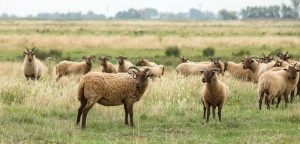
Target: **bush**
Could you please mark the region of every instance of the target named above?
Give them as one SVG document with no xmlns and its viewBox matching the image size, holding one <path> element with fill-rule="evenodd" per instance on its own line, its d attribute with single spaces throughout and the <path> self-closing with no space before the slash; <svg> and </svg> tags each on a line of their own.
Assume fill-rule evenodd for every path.
<svg viewBox="0 0 300 144">
<path fill-rule="evenodd" d="M 178 47 L 176 46 L 173 46 L 166 48 L 165 53 L 165 55 L 170 57 L 171 56 L 178 56 L 176 57 L 180 56 L 180 51 Z"/>
<path fill-rule="evenodd" d="M 250 55 L 251 53 L 247 50 L 240 50 L 240 51 L 236 53 L 232 53 L 233 56 L 241 56 Z"/>
<path fill-rule="evenodd" d="M 214 56 L 215 51 L 214 48 L 210 47 L 206 48 L 203 50 L 203 56 L 210 57 Z"/>
<path fill-rule="evenodd" d="M 44 60 L 45 59 L 48 57 L 54 57 L 58 59 L 61 58 L 62 54 L 62 50 L 54 49 L 52 49 L 47 51 L 41 50 L 37 48 L 34 50 L 36 53 L 37 58 Z"/>
</svg>

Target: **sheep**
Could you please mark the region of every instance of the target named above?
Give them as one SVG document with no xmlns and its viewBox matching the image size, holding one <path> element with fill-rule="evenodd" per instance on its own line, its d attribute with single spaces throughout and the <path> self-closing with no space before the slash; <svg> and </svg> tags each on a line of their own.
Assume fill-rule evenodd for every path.
<svg viewBox="0 0 300 144">
<path fill-rule="evenodd" d="M 152 67 L 157 66 L 159 65 L 154 62 L 151 62 L 146 59 L 141 59 L 141 60 L 137 62 L 136 66 L 151 66 Z"/>
<path fill-rule="evenodd" d="M 116 70 L 114 65 L 110 62 L 108 61 L 110 57 L 111 56 L 107 56 L 105 57 L 101 57 L 97 58 L 101 61 L 101 65 L 103 66 L 102 72 L 111 73 L 117 73 L 117 70 Z"/>
<path fill-rule="evenodd" d="M 151 75 L 151 70 L 148 68 L 142 71 L 135 67 L 129 67 L 129 73 L 124 73 L 110 74 L 98 72 L 91 72 L 87 74 L 82 77 L 79 83 L 78 92 L 78 99 L 81 104 L 78 110 L 77 121 L 77 125 L 79 124 L 81 115 L 82 115 L 82 128 L 86 128 L 86 118 L 89 111 L 93 106 L 96 103 L 106 106 L 113 106 L 124 105 L 125 115 L 125 120 L 124 124 L 128 126 L 128 113 L 130 116 L 130 126 L 134 128 L 133 115 L 133 104 L 141 99 L 147 88 L 148 84 L 148 79 Z"/>
<path fill-rule="evenodd" d="M 141 71 L 148 68 L 149 69 L 151 70 L 152 78 L 159 77 L 159 78 L 164 75 L 164 69 L 165 71 L 164 65 L 160 65 L 152 67 L 150 66 L 144 66 L 140 68 Z"/>
<path fill-rule="evenodd" d="M 183 56 L 181 58 L 180 56 L 179 64 L 183 63 L 187 63 L 190 62 L 189 59 Z"/>
<path fill-rule="evenodd" d="M 224 74 L 223 70 L 224 68 L 223 64 L 217 59 L 212 62 L 206 63 L 194 63 L 196 62 L 183 63 L 179 64 L 176 68 L 176 72 L 179 74 L 186 75 L 184 76 L 193 75 L 201 75 L 201 71 L 202 71 L 213 68 L 219 68 L 221 69 L 221 73 Z"/>
<path fill-rule="evenodd" d="M 34 51 L 35 47 L 34 47 L 30 50 L 26 47 L 25 47 L 27 51 L 26 52 L 24 51 L 25 56 L 24 61 L 22 66 L 22 70 L 28 82 L 29 78 L 31 78 L 33 80 L 38 80 L 41 76 L 43 72 L 44 67 L 42 63 L 39 59 L 35 57 L 36 53 Z"/>
<path fill-rule="evenodd" d="M 281 52 L 277 52 L 277 55 L 281 60 L 286 61 L 291 64 L 297 63 L 297 61 L 289 59 L 292 58 L 288 55 L 288 51 L 284 54 Z"/>
<path fill-rule="evenodd" d="M 210 108 L 212 105 L 213 111 L 213 119 L 215 116 L 215 108 L 218 107 L 218 115 L 220 123 L 221 121 L 221 111 L 226 100 L 229 94 L 228 86 L 224 83 L 218 79 L 215 73 L 217 72 L 221 72 L 221 70 L 217 68 L 212 68 L 214 69 L 207 70 L 203 72 L 203 75 L 202 82 L 205 83 L 200 92 L 200 98 L 203 105 L 203 111 L 204 111 L 203 115 L 203 119 L 207 118 L 206 119 L 206 124 L 209 120 L 210 112 Z"/>
<path fill-rule="evenodd" d="M 268 71 L 264 73 L 259 77 L 258 86 L 259 106 L 260 111 L 261 109 L 262 101 L 265 94 L 266 94 L 265 101 L 266 101 L 267 109 L 271 109 L 269 105 L 270 101 L 271 100 L 277 97 L 278 98 L 278 102 L 277 103 L 276 108 L 278 108 L 281 98 L 282 94 L 284 96 L 285 100 L 285 108 L 287 108 L 288 98 L 288 96 L 294 88 L 295 88 L 299 78 L 299 73 L 298 73 L 300 70 L 295 66 L 297 65 L 291 65 L 287 68 L 282 69 L 284 70 L 272 71 Z"/>
<path fill-rule="evenodd" d="M 71 74 L 80 74 L 78 73 L 87 74 L 92 68 L 92 59 L 97 58 L 93 55 L 89 55 L 81 57 L 86 60 L 84 61 L 86 62 L 81 62 L 63 61 L 59 62 L 56 66 L 56 75 L 58 75 L 57 79 L 55 80 L 57 81 L 63 76 L 65 76 Z"/>
<path fill-rule="evenodd" d="M 263 57 L 261 58 L 259 58 L 259 62 L 264 63 L 268 63 L 272 61 L 273 59 L 274 58 L 270 56 L 271 54 L 271 53 L 267 56 L 263 53 L 262 52 Z"/>
<path fill-rule="evenodd" d="M 126 72 L 124 73 L 128 72 L 128 68 L 134 65 L 129 61 L 125 60 L 127 59 L 127 57 L 119 56 L 118 57 L 114 57 L 118 60 L 118 72 L 120 73 L 124 72 L 122 73 Z"/>
<path fill-rule="evenodd" d="M 259 77 L 258 74 L 259 70 L 263 68 L 266 64 L 267 63 L 260 63 L 258 62 L 252 58 L 246 58 L 242 63 L 243 65 L 243 69 L 247 69 L 251 70 L 254 74 L 252 75 L 254 76 L 253 79 L 254 77 L 253 82 L 257 83 L 255 82 L 257 82 Z"/>
<path fill-rule="evenodd" d="M 253 81 L 254 79 L 254 74 L 251 70 L 247 69 L 243 69 L 243 67 L 242 63 L 237 63 L 230 61 L 226 62 L 225 63 L 225 71 L 227 71 L 234 77 L 238 79 L 244 80 L 247 81 Z"/>
</svg>

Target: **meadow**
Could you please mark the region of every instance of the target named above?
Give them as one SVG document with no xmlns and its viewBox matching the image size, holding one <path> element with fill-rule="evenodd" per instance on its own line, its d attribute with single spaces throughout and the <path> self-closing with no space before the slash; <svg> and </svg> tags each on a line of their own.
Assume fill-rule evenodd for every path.
<svg viewBox="0 0 300 144">
<path fill-rule="evenodd" d="M 0 143 L 277 143 L 298 143 L 300 139 L 300 100 L 299 96 L 285 110 L 283 101 L 277 110 L 273 105 L 269 111 L 264 104 L 262 110 L 258 110 L 257 84 L 236 80 L 227 73 L 219 78 L 229 86 L 230 95 L 225 104 L 222 114 L 222 123 L 215 119 L 210 118 L 210 122 L 206 124 L 202 118 L 203 112 L 202 105 L 199 98 L 199 92 L 202 86 L 201 76 L 184 77 L 176 74 L 174 70 L 179 61 L 179 57 L 169 57 L 164 54 L 166 48 L 175 46 L 179 48 L 181 55 L 188 57 L 193 61 L 208 60 L 202 53 L 204 49 L 210 47 L 215 49 L 214 57 L 221 57 L 223 61 L 231 60 L 238 61 L 243 58 L 245 54 L 261 56 L 262 52 L 266 54 L 273 53 L 279 50 L 284 52 L 289 51 L 293 58 L 299 60 L 300 30 L 300 25 L 298 21 L 147 21 L 118 21 L 114 20 L 100 21 L 63 21 L 29 20 L 0 20 L 0 139 Z M 139 58 L 146 58 L 167 66 L 167 72 L 162 78 L 151 81 L 147 90 L 140 101 L 134 104 L 134 120 L 136 127 L 132 128 L 124 125 L 124 113 L 123 106 L 107 107 L 96 104 L 89 113 L 87 120 L 87 128 L 83 129 L 75 125 L 79 103 L 77 99 L 77 89 L 80 76 L 74 75 L 62 78 L 60 82 L 55 82 L 56 76 L 53 68 L 58 61 L 65 59 L 80 61 L 81 57 L 87 54 L 116 56 L 121 55 L 127 56 L 134 64 Z M 35 82 L 26 80 L 21 70 L 25 46 L 30 48 L 36 46 L 40 52 L 55 50 L 62 52 L 61 56 L 53 61 L 43 61 L 47 70 L 41 80 Z M 95 60 L 92 71 L 100 71 L 99 61 Z M 114 64 L 115 59 L 111 59 Z"/>
</svg>

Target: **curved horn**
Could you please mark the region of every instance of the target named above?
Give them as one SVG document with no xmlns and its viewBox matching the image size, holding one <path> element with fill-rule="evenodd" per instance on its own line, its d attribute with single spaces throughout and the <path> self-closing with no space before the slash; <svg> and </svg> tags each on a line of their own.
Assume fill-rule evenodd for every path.
<svg viewBox="0 0 300 144">
<path fill-rule="evenodd" d="M 137 67 L 133 66 L 132 66 L 128 68 L 128 71 L 131 69 L 137 70 L 139 73 L 140 71 Z"/>
<path fill-rule="evenodd" d="M 32 50 L 33 52 L 36 47 L 33 47 Z"/>
<path fill-rule="evenodd" d="M 288 51 L 287 51 L 285 55 L 289 54 L 288 53 Z"/>
<path fill-rule="evenodd" d="M 294 67 L 296 67 L 297 63 L 296 64 L 295 62 Z"/>
<path fill-rule="evenodd" d="M 263 57 L 265 57 L 265 55 L 266 54 L 262 53 Z"/>
<path fill-rule="evenodd" d="M 268 56 L 269 58 L 271 56 L 271 52 Z"/>
<path fill-rule="evenodd" d="M 147 68 L 143 70 L 143 73 L 146 73 L 146 76 L 150 76 L 151 74 L 151 69 Z"/>
<path fill-rule="evenodd" d="M 30 50 L 26 47 L 25 47 L 27 51 L 28 53 L 29 51 Z"/>
</svg>

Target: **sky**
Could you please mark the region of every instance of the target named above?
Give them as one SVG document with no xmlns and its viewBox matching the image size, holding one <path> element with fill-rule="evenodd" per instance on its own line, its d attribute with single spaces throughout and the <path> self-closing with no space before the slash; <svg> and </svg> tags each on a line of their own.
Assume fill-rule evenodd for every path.
<svg viewBox="0 0 300 144">
<path fill-rule="evenodd" d="M 200 9 L 203 11 L 211 11 L 217 13 L 219 10 L 224 9 L 238 11 L 248 6 L 261 6 L 280 5 L 283 3 L 290 5 L 290 0 L 0 0 L 0 13 L 14 14 L 18 16 L 36 15 L 36 14 L 44 12 L 52 13 L 57 12 L 61 13 L 74 12 L 79 12 L 86 13 L 89 11 L 93 11 L 94 13 L 107 15 L 110 16 L 114 16 L 118 11 L 122 11 L 127 10 L 130 8 L 138 9 L 149 8 L 149 7 L 157 9 L 160 12 L 171 12 L 175 13 L 182 12 L 188 12 L 190 8 L 195 8 Z"/>
</svg>

